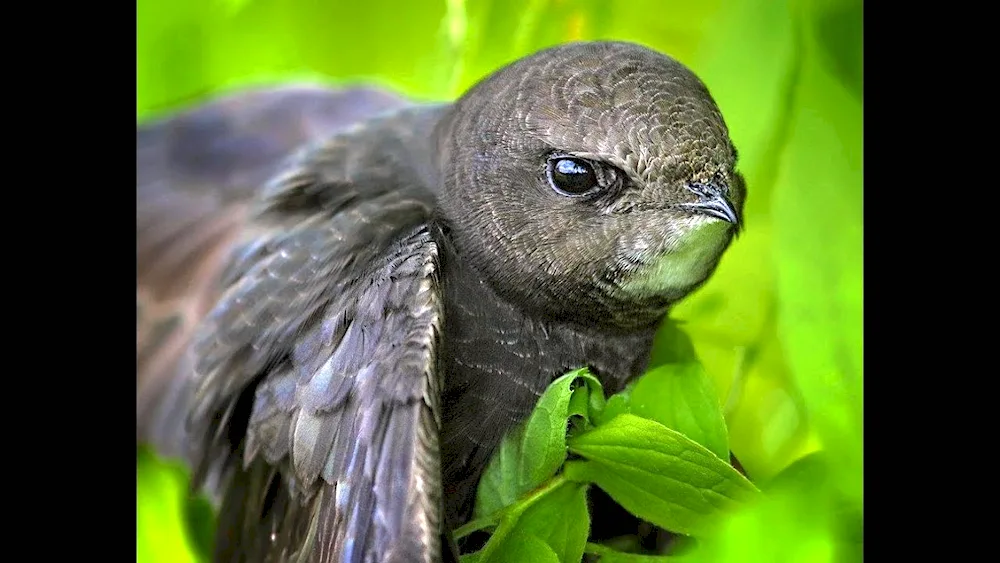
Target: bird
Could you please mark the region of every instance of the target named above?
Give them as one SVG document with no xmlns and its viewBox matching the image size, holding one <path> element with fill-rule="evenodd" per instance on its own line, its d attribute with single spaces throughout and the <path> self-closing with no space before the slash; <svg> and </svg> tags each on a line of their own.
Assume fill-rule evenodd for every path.
<svg viewBox="0 0 1000 563">
<path fill-rule="evenodd" d="M 137 440 L 187 460 L 194 470 L 193 484 L 213 491 L 219 506 L 214 561 L 389 562 L 454 560 L 458 555 L 449 531 L 469 520 L 481 472 L 507 432 L 526 418 L 550 381 L 574 369 L 587 366 L 612 394 L 646 370 L 654 334 L 673 306 L 707 281 L 741 229 L 746 186 L 726 123 L 706 85 L 684 63 L 651 48 L 625 41 L 586 41 L 557 44 L 511 62 L 485 77 L 452 102 L 416 101 L 379 88 L 286 84 L 239 91 L 137 124 Z"/>
</svg>

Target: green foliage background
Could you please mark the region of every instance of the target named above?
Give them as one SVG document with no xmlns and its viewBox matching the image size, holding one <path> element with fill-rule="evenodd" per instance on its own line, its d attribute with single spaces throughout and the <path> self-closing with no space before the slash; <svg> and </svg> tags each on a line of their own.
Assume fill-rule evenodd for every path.
<svg viewBox="0 0 1000 563">
<path fill-rule="evenodd" d="M 723 404 L 731 448 L 755 483 L 767 482 L 781 473 L 775 495 L 727 519 L 721 534 L 698 550 L 704 561 L 834 561 L 842 522 L 834 516 L 863 507 L 863 209 L 862 202 L 863 56 L 861 0 L 365 0 L 137 0 L 136 120 L 242 85 L 302 78 L 383 84 L 422 99 L 452 99 L 482 76 L 513 59 L 545 46 L 569 40 L 606 38 L 636 41 L 670 54 L 688 65 L 705 81 L 722 109 L 741 156 L 741 168 L 748 180 L 747 229 L 726 255 L 713 279 L 671 313 L 691 338 Z M 140 454 L 137 462 L 137 561 L 194 561 L 200 539 L 187 532 L 182 518 L 186 477 L 181 469 Z M 788 471 L 782 471 L 812 452 L 822 453 Z M 666 337 L 656 354 L 669 354 Z"/>
</svg>

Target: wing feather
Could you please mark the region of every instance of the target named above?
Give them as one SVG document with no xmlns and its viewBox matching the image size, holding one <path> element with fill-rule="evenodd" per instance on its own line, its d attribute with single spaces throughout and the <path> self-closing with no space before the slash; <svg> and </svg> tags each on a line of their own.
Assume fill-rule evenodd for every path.
<svg viewBox="0 0 1000 563">
<path fill-rule="evenodd" d="M 441 547 L 441 493 L 438 436 L 439 424 L 437 348 L 443 314 L 437 279 L 437 250 L 426 227 L 421 226 L 383 250 L 382 267 L 351 283 L 303 284 L 300 295 L 318 305 L 292 323 L 299 328 L 287 331 L 276 327 L 288 321 L 267 311 L 280 303 L 252 308 L 253 313 L 240 316 L 213 310 L 197 348 L 199 357 L 217 357 L 223 360 L 203 365 L 196 412 L 212 437 L 217 435 L 219 415 L 256 383 L 253 407 L 245 432 L 242 455 L 244 470 L 260 462 L 278 466 L 292 498 L 311 509 L 300 513 L 300 521 L 282 520 L 284 525 L 300 527 L 300 533 L 287 539 L 295 545 L 269 544 L 266 553 L 291 552 L 306 554 L 309 561 L 438 561 Z M 329 253 L 283 254 L 279 247 L 264 263 L 279 257 L 335 262 L 336 244 Z M 251 290 L 249 280 L 226 291 L 217 310 Z M 225 463 L 229 455 L 224 443 L 212 441 L 206 456 Z M 247 521 L 242 535 L 261 535 L 264 519 Z M 235 560 L 255 560 L 260 554 L 240 553 Z M 238 545 L 260 547 L 260 540 L 241 540 Z M 333 281 L 337 271 L 320 268 Z M 256 348 L 267 353 L 239 353 Z M 236 511 L 248 509 L 233 501 Z M 231 333 L 230 324 L 241 325 Z M 244 330 L 247 323 L 257 330 Z"/>
<path fill-rule="evenodd" d="M 324 164 L 342 158 L 343 139 L 334 139 L 306 154 L 267 189 L 249 227 L 255 237 L 237 248 L 226 275 L 229 282 L 193 337 L 195 399 L 192 408 L 195 436 L 202 436 L 199 475 L 222 472 L 225 489 L 217 548 L 216 559 L 230 561 L 297 560 L 319 562 L 440 561 L 443 535 L 440 456 L 438 446 L 440 377 L 437 354 L 443 319 L 437 248 L 429 223 L 433 199 L 424 192 L 378 176 L 378 162 L 353 164 L 365 173 L 363 182 Z M 260 491 L 265 482 L 274 490 Z M 265 480 L 275 470 L 278 478 Z"/>
<path fill-rule="evenodd" d="M 442 554 L 439 375 L 436 353 L 443 320 L 436 245 L 428 224 L 433 196 L 395 180 L 383 157 L 356 150 L 345 133 L 303 151 L 296 148 L 366 115 L 402 102 L 386 96 L 348 114 L 341 111 L 351 103 L 311 102 L 298 93 L 263 93 L 215 102 L 189 113 L 137 128 L 137 430 L 169 451 L 171 444 L 191 443 L 197 481 L 217 485 L 221 498 L 215 557 L 217 561 L 299 561 L 324 562 L 439 561 Z M 178 430 L 190 419 L 189 433 Z"/>
<path fill-rule="evenodd" d="M 138 125 L 136 133 L 137 201 L 137 440 L 153 442 L 165 455 L 181 455 L 184 451 L 184 412 L 192 397 L 186 378 L 177 375 L 191 372 L 191 359 L 185 355 L 195 326 L 211 307 L 221 288 L 220 280 L 233 276 L 222 269 L 247 219 L 248 203 L 294 150 L 380 112 L 403 105 L 403 100 L 388 93 L 365 88 L 334 90 L 309 84 L 252 90 L 226 96 L 190 110 Z M 242 250 L 251 254 L 261 249 L 249 245 Z"/>
</svg>

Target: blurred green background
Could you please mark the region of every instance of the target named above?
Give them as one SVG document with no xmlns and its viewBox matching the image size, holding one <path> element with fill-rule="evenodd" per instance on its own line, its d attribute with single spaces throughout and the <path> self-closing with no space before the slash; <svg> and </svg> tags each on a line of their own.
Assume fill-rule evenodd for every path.
<svg viewBox="0 0 1000 563">
<path fill-rule="evenodd" d="M 196 102 L 220 91 L 251 84 L 301 79 L 382 84 L 421 99 L 453 99 L 479 78 L 507 62 L 545 46 L 570 40 L 607 38 L 639 42 L 669 54 L 691 67 L 706 83 L 722 109 L 741 156 L 741 168 L 747 179 L 746 231 L 725 256 L 714 278 L 671 313 L 690 335 L 725 407 L 732 449 L 755 483 L 775 483 L 768 501 L 732 516 L 715 539 L 697 548 L 693 557 L 707 561 L 841 561 L 848 544 L 859 541 L 863 500 L 863 277 L 862 174 L 863 54 L 861 0 L 365 0 L 137 0 L 136 120 Z M 195 562 L 200 539 L 186 531 L 184 470 L 140 454 L 137 465 L 137 560 L 143 561 Z"/>
</svg>

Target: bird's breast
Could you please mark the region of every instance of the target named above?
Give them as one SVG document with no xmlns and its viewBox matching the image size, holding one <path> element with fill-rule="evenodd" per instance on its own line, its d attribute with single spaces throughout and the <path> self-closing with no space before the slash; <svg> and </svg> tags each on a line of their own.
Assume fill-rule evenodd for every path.
<svg viewBox="0 0 1000 563">
<path fill-rule="evenodd" d="M 595 371 L 608 393 L 615 393 L 646 368 L 655 327 L 624 334 L 607 334 L 598 329 L 559 322 L 554 319 L 527 315 L 517 305 L 504 300 L 470 270 L 457 263 L 454 256 L 444 262 L 452 267 L 445 271 L 444 354 L 442 358 L 446 389 L 442 405 L 442 455 L 449 521 L 456 525 L 468 519 L 480 474 L 506 433 L 528 417 L 543 392 L 554 379 L 575 368 L 590 367 Z"/>
</svg>

